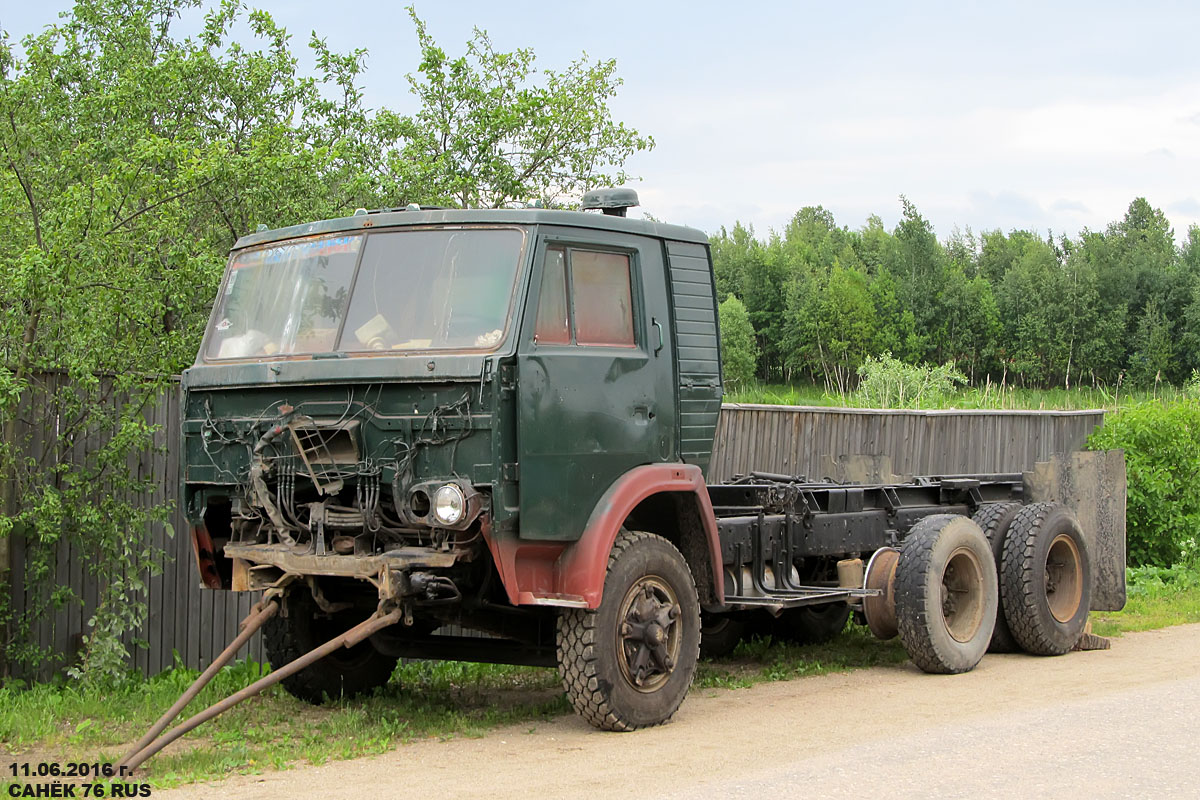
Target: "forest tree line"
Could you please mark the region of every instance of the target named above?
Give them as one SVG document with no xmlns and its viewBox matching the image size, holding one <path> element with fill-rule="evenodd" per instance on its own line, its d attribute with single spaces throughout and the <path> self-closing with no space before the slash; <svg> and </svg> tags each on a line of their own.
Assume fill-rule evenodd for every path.
<svg viewBox="0 0 1200 800">
<path fill-rule="evenodd" d="M 973 384 L 989 381 L 1034 388 L 1090 386 L 1151 386 L 1159 382 L 1182 383 L 1200 366 L 1200 226 L 1192 225 L 1183 241 L 1177 242 L 1166 216 L 1143 198 L 1134 199 L 1123 218 L 1101 231 L 1083 230 L 1077 237 L 1042 235 L 1028 230 L 955 231 L 943 242 L 911 201 L 902 197 L 903 217 L 891 232 L 874 214 L 858 231 L 837 225 L 831 212 L 819 206 L 802 208 L 783 228 L 762 239 L 741 222 L 711 237 L 727 378 L 735 386 L 755 378 L 764 381 L 812 381 L 840 394 L 854 389 L 863 360 L 888 353 L 908 364 L 952 362 Z"/>
</svg>

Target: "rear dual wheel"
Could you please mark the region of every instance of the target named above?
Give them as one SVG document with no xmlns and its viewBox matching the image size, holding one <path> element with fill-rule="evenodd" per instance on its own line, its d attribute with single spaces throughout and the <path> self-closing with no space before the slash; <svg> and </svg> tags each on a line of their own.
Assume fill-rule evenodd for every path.
<svg viewBox="0 0 1200 800">
<path fill-rule="evenodd" d="M 1067 652 L 1081 639 L 1090 606 L 1091 574 L 1086 544 L 1072 511 L 1057 503 L 1037 503 L 1026 506 L 1001 504 L 979 510 L 974 521 L 955 515 L 934 515 L 914 524 L 901 549 L 895 577 L 895 601 L 898 632 L 913 662 L 927 672 L 954 673 L 972 670 L 988 649 L 1021 650 L 1038 655 L 1059 655 Z"/>
<path fill-rule="evenodd" d="M 773 628 L 781 637 L 794 643 L 805 645 L 826 643 L 845 631 L 852 610 L 846 602 L 835 602 L 805 606 L 784 610 L 776 622 Z"/>
<path fill-rule="evenodd" d="M 1076 519 L 1069 509 L 1059 503 L 1037 503 L 1026 506 L 1016 503 L 1001 503 L 982 506 L 973 518 L 983 529 L 991 544 L 999 577 L 1001 605 L 989 650 L 993 652 L 1027 652 L 1038 655 L 1060 655 L 1070 650 L 1082 635 L 1090 606 L 1091 576 L 1087 547 Z"/>
<path fill-rule="evenodd" d="M 999 591 L 994 559 L 986 537 L 978 525 L 966 517 L 955 515 L 934 515 L 921 520 L 911 529 L 902 546 L 895 576 L 895 603 L 899 635 L 910 657 L 925 672 L 946 674 L 966 672 L 974 668 L 987 651 L 996 619 Z"/>
<path fill-rule="evenodd" d="M 994 562 L 999 578 L 1003 581 L 1002 556 L 1010 525 L 1024 507 L 1021 503 L 994 503 L 982 505 L 971 518 L 978 524 L 987 538 L 993 554 Z M 1014 653 L 1021 649 L 1012 635 L 1004 615 L 1004 593 L 1001 587 L 1001 602 L 996 617 L 996 621 L 988 651 L 998 653 Z"/>
<path fill-rule="evenodd" d="M 1090 608 L 1091 574 L 1087 548 L 1077 521 L 1069 509 L 1057 503 L 1035 503 L 1021 509 L 1012 522 L 1004 541 L 1001 588 L 1005 619 L 1015 642 L 1027 652 L 1038 655 L 1061 655 L 1071 650 L 1083 634 Z"/>
</svg>

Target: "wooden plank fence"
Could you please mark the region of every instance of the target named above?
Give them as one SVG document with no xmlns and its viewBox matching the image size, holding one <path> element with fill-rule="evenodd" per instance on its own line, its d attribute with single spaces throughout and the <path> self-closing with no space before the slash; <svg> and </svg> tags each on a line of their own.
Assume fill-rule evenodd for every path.
<svg viewBox="0 0 1200 800">
<path fill-rule="evenodd" d="M 947 410 L 888 410 L 736 404 L 727 404 L 722 407 L 708 479 L 716 483 L 753 470 L 805 476 L 814 480 L 834 476 L 839 459 L 848 456 L 884 456 L 890 459 L 892 472 L 901 476 L 940 474 L 1008 472 L 1023 471 L 1053 454 L 1082 449 L 1088 436 L 1103 420 L 1103 411 Z"/>
<path fill-rule="evenodd" d="M 904 411 L 744 405 L 725 405 L 721 414 L 709 479 L 716 482 L 754 469 L 819 478 L 828 475 L 841 457 L 855 455 L 889 456 L 895 474 L 916 474 L 1021 471 L 1054 453 L 1080 449 L 1091 431 L 1102 422 L 1104 412 L 1004 411 Z M 169 538 L 164 527 L 156 524 L 147 533 L 152 545 L 163 550 L 157 575 L 146 575 L 148 615 L 142 627 L 125 638 L 132 652 L 131 666 L 145 674 L 155 674 L 178 661 L 197 670 L 207 665 L 236 634 L 238 622 L 247 614 L 256 595 L 202 590 L 191 552 L 185 521 L 177 507 L 171 519 L 176 535 Z M 57 655 L 40 669 L 42 679 L 65 666 L 75 655 L 99 599 L 101 583 L 86 570 L 86 557 L 71 546 L 60 546 L 55 563 L 55 583 L 73 588 L 81 600 L 35 621 L 34 640 Z M 173 390 L 147 411 L 147 419 L 158 427 L 154 451 L 143 453 L 130 467 L 155 480 L 149 502 L 175 501 L 178 492 L 176 439 L 180 412 L 178 392 Z M 15 536 L 10 551 L 14 611 L 20 614 L 34 602 L 25 574 L 24 542 Z M 29 438 L 36 455 L 55 434 L 60 421 L 52 416 L 39 420 L 44 429 Z M 261 638 L 257 634 L 238 656 L 265 661 Z"/>
</svg>

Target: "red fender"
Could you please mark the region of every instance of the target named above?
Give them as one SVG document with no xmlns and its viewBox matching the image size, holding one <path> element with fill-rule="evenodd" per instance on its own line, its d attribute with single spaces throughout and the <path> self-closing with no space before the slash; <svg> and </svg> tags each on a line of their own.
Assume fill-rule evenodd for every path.
<svg viewBox="0 0 1200 800">
<path fill-rule="evenodd" d="M 652 495 L 665 492 L 693 493 L 700 505 L 700 514 L 708 542 L 717 604 L 724 603 L 722 557 L 715 518 L 701 469 L 695 465 L 653 464 L 636 467 L 614 482 L 598 502 L 580 539 L 573 543 L 523 541 L 515 537 L 495 535 L 485 523 L 483 532 L 510 601 L 515 605 L 548 605 L 597 608 L 601 602 L 609 555 L 623 522 L 639 503 Z"/>
<path fill-rule="evenodd" d="M 199 570 L 203 586 L 212 589 L 223 589 L 222 581 L 216 567 L 215 550 L 213 542 L 205 524 L 201 522 L 191 525 L 191 536 L 194 556 Z"/>
<path fill-rule="evenodd" d="M 651 495 L 666 492 L 693 492 L 700 506 L 700 515 L 707 536 L 717 604 L 724 603 L 722 556 L 714 512 L 701 469 L 694 465 L 670 464 L 654 464 L 636 467 L 619 478 L 602 497 L 593 511 L 581 539 L 566 550 L 559 559 L 557 569 L 562 593 L 581 595 L 592 609 L 600 605 L 610 552 L 623 522 L 638 504 Z"/>
</svg>

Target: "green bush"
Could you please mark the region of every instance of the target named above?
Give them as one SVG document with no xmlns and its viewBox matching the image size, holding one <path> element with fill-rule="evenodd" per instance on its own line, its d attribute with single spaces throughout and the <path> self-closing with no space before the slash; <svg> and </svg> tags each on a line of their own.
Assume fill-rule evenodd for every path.
<svg viewBox="0 0 1200 800">
<path fill-rule="evenodd" d="M 958 387 L 966 384 L 967 378 L 954 369 L 952 361 L 940 366 L 927 364 L 915 365 L 907 364 L 885 352 L 880 358 L 868 357 L 858 369 L 860 383 L 853 396 L 853 400 L 866 406 L 880 408 L 925 408 L 941 406 L 958 391 Z"/>
<path fill-rule="evenodd" d="M 1088 446 L 1093 450 L 1124 449 L 1126 456 L 1128 493 L 1127 510 L 1128 563 L 1132 566 L 1168 567 L 1196 556 L 1200 539 L 1200 435 L 1200 401 L 1190 399 L 1169 403 L 1150 401 L 1126 407 L 1108 415 L 1103 426 L 1090 437 Z"/>
</svg>

